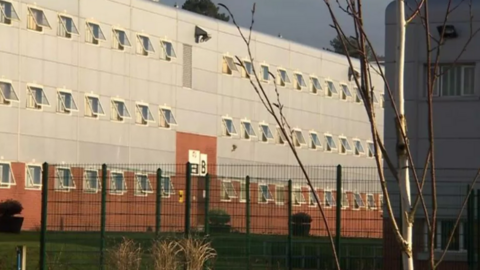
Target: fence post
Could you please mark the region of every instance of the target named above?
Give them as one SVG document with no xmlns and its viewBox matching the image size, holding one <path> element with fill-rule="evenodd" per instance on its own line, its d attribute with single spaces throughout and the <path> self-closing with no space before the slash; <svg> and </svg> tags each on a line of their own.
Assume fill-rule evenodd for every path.
<svg viewBox="0 0 480 270">
<path fill-rule="evenodd" d="M 480 217 L 480 189 L 477 189 L 477 206 L 476 213 L 477 211 L 476 217 L 477 233 L 476 237 L 472 231 L 472 235 L 468 237 L 474 239 L 473 238 L 477 239 L 477 255 L 475 260 L 475 264 L 477 269 L 480 268 L 479 262 L 480 254 L 480 221 L 479 223 Z M 475 219 L 474 217 L 474 221 L 475 223 Z M 472 241 L 473 244 L 473 239 Z"/>
<path fill-rule="evenodd" d="M 162 177 L 162 170 L 158 167 L 156 174 L 156 187 L 157 191 L 156 193 L 156 197 L 155 216 L 156 214 L 155 223 L 155 235 L 158 239 L 159 233 L 160 235 L 161 221 L 161 200 L 163 192 L 162 187 L 163 178 Z"/>
<path fill-rule="evenodd" d="M 337 189 L 336 196 L 337 203 L 336 212 L 336 225 L 335 246 L 335 251 L 341 268 L 342 263 L 341 262 L 341 253 L 340 249 L 341 239 L 341 220 L 342 198 L 342 166 L 338 164 L 336 172 L 336 191 Z"/>
<path fill-rule="evenodd" d="M 105 268 L 105 248 L 106 220 L 106 211 L 107 189 L 107 166 L 106 164 L 102 164 L 102 168 L 101 189 L 101 218 L 100 239 L 101 239 L 100 244 L 100 261 L 101 269 Z"/>
<path fill-rule="evenodd" d="M 287 252 L 288 260 L 287 258 L 288 265 L 288 269 L 292 269 L 293 265 L 292 256 L 293 243 L 292 238 L 293 231 L 292 230 L 292 203 L 293 205 L 292 198 L 292 180 L 288 180 L 288 237 Z"/>
<path fill-rule="evenodd" d="M 186 200 L 185 207 L 185 224 L 184 233 L 186 238 L 189 238 L 190 234 L 190 218 L 191 212 L 191 166 L 190 162 L 187 162 L 186 167 L 186 179 L 185 198 L 185 202 Z"/>
<path fill-rule="evenodd" d="M 246 247 L 247 266 L 247 270 L 248 269 L 252 268 L 250 267 L 251 261 L 250 262 L 251 249 L 250 228 L 251 224 L 250 217 L 250 206 L 251 202 L 250 197 L 250 177 L 246 176 L 245 190 L 246 196 L 245 201 L 246 199 L 246 242 L 247 240 Z"/>
<path fill-rule="evenodd" d="M 205 216 L 204 229 L 205 235 L 209 235 L 210 231 L 209 224 L 209 213 L 210 193 L 210 175 L 207 173 L 205 177 L 205 198 L 204 202 L 205 204 Z"/>
<path fill-rule="evenodd" d="M 47 224 L 48 194 L 49 166 L 47 162 L 44 162 L 42 170 L 42 188 L 41 211 L 41 223 L 40 246 L 40 270 L 47 270 L 46 259 L 47 255 L 46 248 L 46 238 Z"/>
<path fill-rule="evenodd" d="M 472 270 L 474 265 L 474 258 L 473 241 L 473 237 L 471 234 L 473 233 L 474 221 L 474 213 L 475 213 L 474 209 L 475 191 L 472 191 L 472 192 L 468 198 L 467 205 L 467 224 L 466 229 L 467 241 L 466 245 L 467 253 L 467 260 L 468 270 Z M 470 190 L 471 186 L 467 184 L 467 197 Z"/>
</svg>

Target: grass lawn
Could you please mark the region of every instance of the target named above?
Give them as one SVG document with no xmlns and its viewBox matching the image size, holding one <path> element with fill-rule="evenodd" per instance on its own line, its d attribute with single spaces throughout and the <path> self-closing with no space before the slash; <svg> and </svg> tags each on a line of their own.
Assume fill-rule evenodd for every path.
<svg viewBox="0 0 480 270">
<path fill-rule="evenodd" d="M 287 237 L 274 235 L 250 235 L 250 259 L 247 255 L 247 239 L 245 234 L 235 233 L 223 233 L 211 235 L 212 245 L 219 255 L 214 264 L 214 269 L 223 269 L 227 270 L 244 269 L 250 260 L 252 270 L 276 269 L 286 269 Z M 99 232 L 48 232 L 47 237 L 47 246 L 49 270 L 88 269 L 99 269 L 101 240 Z M 315 237 L 293 237 L 292 261 L 296 269 L 330 269 L 331 259 L 331 253 L 327 239 Z M 23 232 L 18 235 L 12 235 L 0 234 L 0 269 L 12 269 L 16 262 L 15 246 L 22 245 L 27 245 L 27 270 L 37 269 L 39 257 L 39 232 Z M 378 269 L 381 257 L 382 239 L 349 239 L 343 238 L 341 252 L 344 257 L 348 256 L 348 260 L 344 260 L 344 264 L 350 265 L 347 269 L 359 269 L 359 264 L 371 266 L 364 269 Z M 107 233 L 106 248 L 110 248 L 124 236 L 135 240 L 142 245 L 142 250 L 148 250 L 154 237 L 154 233 Z M 143 269 L 149 269 L 149 258 L 146 254 L 143 259 Z"/>
</svg>

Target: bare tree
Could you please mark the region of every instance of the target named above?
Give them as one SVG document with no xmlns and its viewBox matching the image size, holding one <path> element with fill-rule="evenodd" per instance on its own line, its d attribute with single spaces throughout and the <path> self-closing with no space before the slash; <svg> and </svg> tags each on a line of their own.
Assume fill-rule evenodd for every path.
<svg viewBox="0 0 480 270">
<path fill-rule="evenodd" d="M 375 150 L 375 161 L 379 179 L 392 227 L 402 255 L 403 269 L 414 270 L 412 243 L 414 218 L 417 208 L 421 205 L 425 218 L 429 239 L 429 265 L 431 269 L 436 269 L 442 261 L 454 236 L 455 230 L 459 223 L 469 197 L 480 174 L 480 169 L 473 180 L 456 218 L 456 222 L 445 248 L 440 257 L 436 259 L 434 254 L 435 246 L 437 210 L 437 200 L 436 191 L 437 185 L 434 149 L 435 143 L 433 131 L 433 99 L 436 80 L 457 64 L 458 60 L 480 29 L 473 30 L 472 0 L 450 0 L 446 2 L 441 38 L 435 38 L 431 31 L 429 16 L 429 0 L 410 0 L 411 6 L 403 0 L 397 0 L 397 47 L 394 89 L 393 92 L 369 38 L 364 29 L 364 22 L 362 0 L 336 0 L 335 5 L 351 17 L 355 34 L 353 39 L 346 35 L 333 10 L 332 1 L 324 0 L 332 21 L 331 25 L 336 31 L 341 40 L 350 69 L 355 70 L 353 60 L 347 48 L 356 47 L 360 56 L 360 76 L 353 76 L 355 83 L 361 94 L 364 106 L 368 117 Z M 426 67 L 427 79 L 425 84 L 428 107 L 428 121 L 429 147 L 420 176 L 417 172 L 409 143 L 407 131 L 407 120 L 405 116 L 403 82 L 404 84 L 404 68 L 406 33 L 409 24 L 423 24 L 426 41 L 427 62 Z M 311 190 L 314 190 L 309 176 L 294 146 L 291 127 L 283 112 L 284 107 L 276 84 L 275 75 L 270 72 L 270 76 L 274 79 L 275 96 L 273 100 L 265 90 L 254 64 L 254 58 L 251 52 L 251 35 L 254 23 L 255 3 L 252 9 L 252 18 L 247 36 L 237 23 L 234 16 L 224 4 L 218 4 L 227 10 L 247 47 L 249 59 L 252 64 L 252 75 L 248 77 L 252 86 L 268 113 L 272 115 L 279 126 Z M 449 15 L 463 4 L 468 5 L 470 20 L 469 38 L 459 50 L 455 61 L 447 68 L 439 69 L 442 47 L 446 41 L 444 37 Z M 385 91 L 388 95 L 395 117 L 391 121 L 395 122 L 397 134 L 396 157 L 390 155 L 387 151 L 378 129 L 373 98 L 372 74 L 378 74 L 385 84 Z M 402 225 L 400 228 L 394 216 L 383 163 L 399 186 L 401 198 Z M 313 193 L 328 234 L 335 260 L 337 270 L 340 266 L 333 239 L 324 210 L 316 193 Z M 432 210 L 430 214 L 426 204 L 426 200 L 423 191 L 429 171 Z M 410 173 L 417 194 L 412 201 L 411 195 Z M 374 61 L 368 61 L 369 47 L 373 50 Z M 244 62 L 236 57 L 239 65 L 247 72 Z M 409 9 L 406 17 L 405 8 Z"/>
</svg>

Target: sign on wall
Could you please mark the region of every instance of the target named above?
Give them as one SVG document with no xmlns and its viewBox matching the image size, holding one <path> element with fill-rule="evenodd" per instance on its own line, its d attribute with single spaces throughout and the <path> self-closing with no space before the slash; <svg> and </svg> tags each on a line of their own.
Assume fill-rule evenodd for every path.
<svg viewBox="0 0 480 270">
<path fill-rule="evenodd" d="M 208 161 L 207 154 L 204 154 L 197 150 L 189 150 L 189 157 L 188 161 L 190 162 L 192 169 L 192 175 L 196 175 L 205 176 L 208 172 Z"/>
</svg>

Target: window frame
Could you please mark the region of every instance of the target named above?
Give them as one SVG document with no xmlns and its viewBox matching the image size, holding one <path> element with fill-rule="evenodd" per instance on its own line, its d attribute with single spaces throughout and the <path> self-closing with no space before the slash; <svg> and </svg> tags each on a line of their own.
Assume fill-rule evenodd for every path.
<svg viewBox="0 0 480 270">
<path fill-rule="evenodd" d="M 228 137 L 230 138 L 234 136 L 238 136 L 238 132 L 232 117 L 226 116 L 222 116 L 222 134 L 224 137 Z M 225 122 L 230 121 L 231 121 L 232 126 L 233 130 L 231 131 L 229 131 L 227 123 Z"/>
<path fill-rule="evenodd" d="M 177 58 L 177 55 L 175 50 L 174 47 L 173 41 L 166 39 L 160 39 L 159 41 L 162 48 L 162 50 L 164 54 L 164 60 L 169 61 L 171 61 Z M 167 49 L 166 44 L 169 43 L 171 47 L 171 52 L 170 56 L 167 52 Z"/>
<path fill-rule="evenodd" d="M 14 105 L 11 103 L 19 103 L 20 101 L 20 99 L 17 93 L 13 84 L 13 81 L 4 79 L 0 79 L 0 100 L 4 101 L 0 103 L 1 106 L 10 106 Z M 3 88 L 1 87 L 2 83 L 4 85 L 9 85 L 10 87 L 10 93 L 12 93 L 13 91 L 15 98 L 16 96 L 16 100 L 11 98 L 6 98 Z"/>
<path fill-rule="evenodd" d="M 258 199 L 258 204 L 267 204 L 271 201 L 274 201 L 274 199 L 271 193 L 269 185 L 267 183 L 263 183 L 259 182 L 257 185 Z M 266 186 L 267 188 L 267 193 L 270 199 L 269 199 L 265 197 L 265 194 L 263 194 L 263 189 L 262 191 L 261 187 Z M 265 201 L 262 201 L 264 200 L 260 198 L 265 198 Z"/>
<path fill-rule="evenodd" d="M 254 128 L 253 129 L 253 125 L 250 120 L 246 119 L 244 119 L 240 121 L 241 125 L 241 138 L 245 140 L 251 140 L 257 138 L 257 135 Z M 250 127 L 250 129 L 247 128 L 247 123 Z M 248 134 L 251 132 L 253 134 Z"/>
<path fill-rule="evenodd" d="M 346 136 L 339 136 L 340 147 L 338 148 L 341 155 L 345 155 L 349 154 L 353 152 L 352 146 L 350 142 Z M 349 149 L 348 150 L 344 143 L 345 142 L 347 146 L 348 144 Z"/>
<path fill-rule="evenodd" d="M 239 184 L 239 193 L 238 198 L 240 203 L 246 203 L 247 199 L 246 194 L 247 196 L 247 191 L 246 193 L 247 188 L 246 181 L 242 180 L 239 180 L 235 182 L 238 182 Z M 243 197 L 245 198 L 242 198 Z"/>
<path fill-rule="evenodd" d="M 326 91 L 325 96 L 328 98 L 332 98 L 339 94 L 337 89 L 336 88 L 334 83 L 333 80 L 329 79 L 325 79 L 327 86 L 325 90 Z M 331 82 L 331 86 L 330 84 Z"/>
<path fill-rule="evenodd" d="M 451 63 L 440 63 L 438 67 L 438 72 L 442 75 L 437 78 L 433 87 L 433 97 L 438 98 L 464 98 L 473 97 L 476 95 L 475 90 L 475 81 L 476 63 L 470 63 L 458 63 L 454 65 Z M 452 69 L 454 73 L 456 68 L 461 68 L 460 89 L 461 92 L 460 95 L 443 95 L 443 86 L 442 77 L 446 74 L 443 70 L 444 67 L 447 67 L 447 72 L 450 72 Z M 464 83 L 465 85 L 465 68 L 473 68 L 473 94 L 465 94 Z M 428 66 L 424 65 L 424 79 L 425 85 L 427 82 L 427 70 Z M 423 97 L 427 99 L 427 88 L 423 92 Z"/>
<path fill-rule="evenodd" d="M 126 51 L 126 48 L 130 48 L 132 47 L 129 36 L 126 30 L 122 28 L 118 27 L 112 27 L 112 37 L 113 35 L 112 44 L 112 48 L 117 51 Z M 119 37 L 118 38 L 117 33 L 120 33 L 123 32 L 125 36 L 127 44 L 122 44 Z"/>
<path fill-rule="evenodd" d="M 0 161 L 0 166 L 2 166 L 2 174 L 3 174 L 3 170 L 3 166 L 7 166 L 9 171 L 9 178 L 8 183 L 4 183 L 3 180 L 3 175 L 2 175 L 0 173 L 0 189 L 9 189 L 13 186 L 16 186 L 16 181 L 12 166 L 11 162 L 3 161 L 4 160 Z"/>
<path fill-rule="evenodd" d="M 36 6 L 27 6 L 27 30 L 29 30 L 35 32 L 44 33 L 44 28 L 52 29 L 51 25 L 49 22 L 44 10 Z M 32 10 L 39 11 L 43 16 L 46 22 L 46 24 L 39 24 L 37 20 L 37 18 Z M 30 26 L 30 23 L 33 23 L 35 25 L 35 29 L 31 28 L 34 26 Z M 29 21 L 32 20 L 33 22 Z"/>
<path fill-rule="evenodd" d="M 222 56 L 222 72 L 225 76 L 226 75 L 232 76 L 235 70 L 236 71 L 238 72 L 238 69 L 236 65 L 234 57 L 227 54 L 226 54 Z M 231 60 L 231 62 L 228 61 Z"/>
<path fill-rule="evenodd" d="M 323 190 L 324 196 L 324 200 L 323 200 L 325 209 L 326 208 L 332 208 L 337 206 L 336 200 L 334 195 L 333 197 L 333 190 L 329 189 L 325 189 Z M 328 198 L 327 194 L 330 194 L 331 201 L 330 204 L 327 204 Z"/>
<path fill-rule="evenodd" d="M 317 189 L 315 186 L 313 190 L 309 187 L 308 194 L 308 206 L 311 207 L 316 207 L 318 206 L 316 201 L 314 197 L 312 196 L 314 192 L 316 194 L 320 202 L 321 202 L 321 199 L 317 191 Z"/>
<path fill-rule="evenodd" d="M 99 169 L 91 168 L 85 168 L 83 171 L 83 192 L 89 194 L 96 194 L 100 192 L 101 190 L 101 188 L 100 171 Z M 88 172 L 95 172 L 96 176 L 96 186 L 97 187 L 93 188 L 88 184 L 90 179 L 88 179 Z"/>
<path fill-rule="evenodd" d="M 148 57 L 151 56 L 156 53 L 156 50 L 150 37 L 150 35 L 143 33 L 137 33 L 136 35 L 137 45 L 136 54 Z M 148 42 L 149 47 L 151 47 L 151 50 L 147 49 L 145 46 L 143 38 L 145 38 L 149 41 Z M 140 51 L 141 48 L 141 53 Z"/>
<path fill-rule="evenodd" d="M 311 130 L 313 131 L 309 131 L 310 145 L 310 147 L 308 147 L 312 150 L 322 150 L 323 148 L 323 144 L 322 144 L 318 134 L 318 132 Z M 315 144 L 314 136 L 316 136 L 317 140 L 320 144 L 319 146 L 316 142 Z"/>
<path fill-rule="evenodd" d="M 292 206 L 300 206 L 304 204 L 307 204 L 307 202 L 303 193 L 303 186 L 297 185 L 293 185 L 292 188 L 292 200 L 293 198 Z M 299 195 L 298 197 L 296 196 Z"/>
<path fill-rule="evenodd" d="M 75 23 L 73 16 L 63 13 L 58 13 L 57 15 L 59 22 L 59 23 L 57 31 L 57 36 L 63 38 L 68 39 L 72 39 L 74 35 L 75 36 L 80 36 L 78 28 Z M 72 26 L 73 28 L 76 32 L 71 31 L 67 29 L 67 27 L 65 23 L 62 19 L 62 17 L 65 18 L 70 19 L 72 22 Z M 62 27 L 65 34 L 66 35 L 61 35 L 60 29 L 62 29 Z"/>
<path fill-rule="evenodd" d="M 27 89 L 27 101 L 26 99 L 27 104 L 26 107 L 31 110 L 42 111 L 44 107 L 51 107 L 51 104 L 45 92 L 45 88 L 41 85 L 27 83 L 29 84 L 26 85 Z M 44 96 L 46 103 L 46 104 L 38 102 L 35 95 L 34 94 L 32 88 L 39 89 L 42 93 L 42 99 Z M 30 101 L 33 101 L 33 106 L 30 106 Z"/>
<path fill-rule="evenodd" d="M 378 197 L 378 206 L 377 206 L 380 212 L 383 212 L 383 202 L 384 204 L 383 198 L 383 194 L 379 194 Z"/>
<path fill-rule="evenodd" d="M 352 141 L 354 146 L 354 150 L 353 152 L 354 156 L 359 157 L 365 155 L 365 149 L 363 144 L 361 140 L 357 138 L 353 138 Z M 362 149 L 362 152 L 358 151 L 357 144 L 357 142 L 359 143 Z M 358 155 L 357 153 L 358 152 Z"/>
<path fill-rule="evenodd" d="M 127 193 L 127 183 L 125 178 L 125 174 L 123 171 L 117 170 L 111 170 L 109 174 L 109 188 L 108 193 L 111 195 L 121 196 Z M 123 189 L 121 191 L 117 191 L 116 184 L 115 182 L 115 189 L 112 188 L 112 186 L 114 178 L 112 177 L 114 173 L 122 176 Z"/>
<path fill-rule="evenodd" d="M 77 188 L 76 185 L 75 181 L 74 176 L 70 167 L 64 166 L 56 166 L 55 169 L 55 181 L 54 188 L 56 192 L 69 192 Z M 71 181 L 73 185 L 71 186 L 64 187 L 64 185 L 59 182 L 60 180 L 59 170 L 68 170 L 71 180 Z"/>
<path fill-rule="evenodd" d="M 333 135 L 328 133 L 324 133 L 325 143 L 326 141 L 325 146 L 327 147 L 324 147 L 325 151 L 329 153 L 332 153 L 338 150 L 338 146 Z M 328 137 L 330 137 L 335 145 L 333 146 L 331 146 L 329 142 Z"/>
<path fill-rule="evenodd" d="M 124 120 L 131 119 L 131 113 L 130 113 L 127 105 L 125 100 L 124 99 L 116 98 L 111 98 L 111 111 L 115 110 L 115 113 L 112 112 L 110 117 L 112 121 L 122 123 L 126 121 Z M 118 109 L 115 104 L 115 103 L 119 103 L 123 104 L 124 109 L 127 111 L 128 115 L 129 116 L 126 116 L 120 115 L 120 113 Z M 121 118 L 121 120 L 118 119 Z"/>
<path fill-rule="evenodd" d="M 85 116 L 92 119 L 98 119 L 102 116 L 105 116 L 106 114 L 102 104 L 101 103 L 100 96 L 92 93 L 85 93 Z M 101 108 L 102 113 L 98 113 L 93 111 L 93 104 L 90 103 L 90 99 L 97 99 L 97 103 L 99 108 Z M 90 112 L 90 115 L 87 113 Z"/>
<path fill-rule="evenodd" d="M 303 133 L 303 131 L 299 128 L 293 128 L 292 130 L 292 134 L 293 142 L 295 146 L 296 147 L 301 148 L 307 146 L 308 146 L 308 144 Z M 301 139 L 303 140 L 303 144 L 297 135 L 301 134 Z"/>
<path fill-rule="evenodd" d="M 162 186 L 161 194 L 161 198 L 171 198 L 171 196 L 176 194 L 175 192 L 175 188 L 173 184 L 172 178 L 169 176 L 162 176 L 161 181 L 162 181 L 161 188 Z M 165 180 L 168 179 L 169 186 L 169 190 L 167 193 L 165 190 Z"/>
<path fill-rule="evenodd" d="M 361 104 L 363 103 L 363 99 L 362 94 L 359 89 L 359 88 L 355 86 L 351 89 L 353 89 L 354 92 L 355 90 L 355 103 L 357 104 Z"/>
<path fill-rule="evenodd" d="M 11 15 L 15 14 L 15 16 L 6 17 L 8 16 L 3 8 L 0 8 L 1 15 L 3 16 L 4 20 L 2 21 L 0 21 L 0 24 L 4 25 L 8 25 L 11 26 L 13 21 L 17 21 L 19 22 L 21 21 L 15 8 L 12 2 L 3 0 L 0 0 L 0 4 L 2 3 L 5 5 L 9 4 L 10 5 L 10 9 Z"/>
<path fill-rule="evenodd" d="M 260 67 L 261 81 L 265 83 L 270 83 L 271 81 L 270 70 L 270 66 L 268 65 L 269 64 L 263 63 L 259 65 L 261 66 Z M 267 74 L 265 74 L 265 67 L 267 70 Z M 267 78 L 264 77 L 267 76 Z"/>
<path fill-rule="evenodd" d="M 86 33 L 90 33 L 85 35 L 85 40 L 87 44 L 96 45 L 94 46 L 99 46 L 101 42 L 106 41 L 106 38 L 104 34 L 100 24 L 97 22 L 90 20 L 86 20 L 85 25 L 86 23 Z M 94 34 L 94 32 L 92 26 L 98 26 L 99 32 L 99 37 L 97 38 Z M 91 40 L 88 39 L 88 37 L 91 37 Z"/>
<path fill-rule="evenodd" d="M 348 191 L 346 190 L 342 190 L 341 197 L 342 201 L 341 202 L 341 209 L 346 209 L 350 207 L 350 201 L 348 197 Z M 345 199 L 347 204 L 345 207 L 343 204 L 344 198 L 347 198 Z"/>
<path fill-rule="evenodd" d="M 282 87 L 286 87 L 291 84 L 291 80 L 286 69 L 282 67 L 278 67 L 277 69 L 278 85 Z M 285 75 L 285 78 L 283 78 L 282 73 L 283 71 Z"/>
<path fill-rule="evenodd" d="M 283 135 L 282 129 L 281 127 L 277 125 L 276 128 L 275 139 L 275 143 L 279 145 L 284 145 L 282 146 L 288 145 L 288 141 L 284 133 Z M 281 139 L 282 143 L 280 141 Z"/>
<path fill-rule="evenodd" d="M 222 179 L 221 182 L 220 197 L 220 201 L 223 202 L 231 202 L 232 200 L 233 199 L 238 198 L 238 195 L 234 185 L 232 181 L 227 179 Z M 234 194 L 232 195 L 229 194 L 229 187 L 231 187 L 233 191 Z M 225 194 L 227 198 L 226 198 L 222 195 Z"/>
<path fill-rule="evenodd" d="M 268 143 L 274 141 L 275 139 L 275 137 L 273 133 L 270 128 L 269 124 L 265 122 L 260 122 L 259 124 L 259 128 L 261 136 L 259 136 L 259 140 L 264 143 Z M 265 126 L 268 131 L 269 134 L 270 132 L 271 138 L 269 138 L 265 132 L 264 128 Z"/>
<path fill-rule="evenodd" d="M 35 163 L 26 163 L 25 166 L 25 189 L 28 190 L 42 190 L 43 183 L 42 176 L 43 168 L 41 164 Z M 39 178 L 40 182 L 39 184 L 34 184 L 34 176 L 32 176 L 29 169 L 32 167 L 39 168 L 40 172 Z M 31 181 L 31 185 L 30 183 Z"/>
<path fill-rule="evenodd" d="M 319 78 L 318 77 L 314 75 L 309 75 L 311 84 L 310 91 L 311 94 L 318 95 L 323 89 L 323 87 L 321 83 Z M 316 87 L 314 81 L 316 80 L 318 82 L 318 86 L 321 86 L 318 88 Z M 314 90 L 315 88 L 315 92 Z"/>
<path fill-rule="evenodd" d="M 369 210 L 375 210 L 377 209 L 377 205 L 375 199 L 375 197 L 373 193 L 367 193 L 366 196 L 366 200 L 367 198 L 366 203 L 367 201 L 366 207 L 367 205 L 366 209 Z M 370 202 L 369 198 L 372 198 L 373 206 L 370 205 Z"/>
<path fill-rule="evenodd" d="M 135 179 L 134 196 L 145 197 L 149 196 L 147 195 L 149 194 L 153 194 L 154 192 L 154 190 L 150 180 L 149 174 L 147 173 L 135 173 L 134 177 Z M 139 177 L 146 177 L 147 183 L 150 189 L 151 190 L 144 190 L 141 184 Z"/>
<path fill-rule="evenodd" d="M 285 196 L 286 186 L 284 185 L 277 185 L 279 184 L 275 185 L 275 196 L 274 200 L 276 205 L 285 205 L 286 200 Z M 283 194 L 282 201 L 280 201 L 278 200 L 279 196 L 276 194 Z M 281 189 L 281 192 L 278 190 Z"/>
<path fill-rule="evenodd" d="M 305 80 L 303 73 L 299 72 L 294 72 L 295 87 L 298 91 L 302 91 L 304 88 L 308 88 L 308 86 Z M 303 85 L 299 83 L 298 76 L 302 77 Z"/>
<path fill-rule="evenodd" d="M 353 192 L 354 197 L 353 204 L 352 210 L 359 210 L 363 208 L 366 208 L 365 202 L 360 192 Z M 358 199 L 360 199 L 360 202 L 362 203 L 359 203 Z"/>
<path fill-rule="evenodd" d="M 372 141 L 368 141 L 368 140 L 366 141 L 367 145 L 367 149 L 366 156 L 367 158 L 371 158 L 371 159 L 375 158 L 375 149 L 374 142 Z M 370 148 L 370 146 L 371 144 L 373 149 Z M 369 154 L 372 153 L 372 155 Z"/>
<path fill-rule="evenodd" d="M 254 69 L 252 61 L 249 59 L 242 59 L 242 60 L 244 67 L 242 70 L 242 76 L 245 78 L 251 78 L 251 76 L 254 76 L 254 72 L 253 69 Z M 251 68 L 251 73 L 248 72 L 247 65 L 247 61 L 250 64 Z"/>
<path fill-rule="evenodd" d="M 464 220 L 460 220 L 456 229 L 457 231 L 452 239 L 457 235 L 459 243 L 458 244 L 458 249 L 448 249 L 445 251 L 445 248 L 443 247 L 442 238 L 449 238 L 452 232 L 450 230 L 445 236 L 443 233 L 442 227 L 444 227 L 444 222 L 449 222 L 455 224 L 456 220 L 452 219 L 441 219 L 437 220 L 435 236 L 434 250 L 435 252 L 447 252 L 451 254 L 463 254 L 467 252 L 467 243 L 465 243 L 465 234 L 466 234 L 464 225 L 466 225 Z M 452 243 L 450 243 L 449 248 L 452 248 Z"/>
<path fill-rule="evenodd" d="M 161 128 L 170 129 L 173 127 L 171 126 L 178 126 L 178 123 L 171 107 L 167 106 L 159 106 L 159 125 Z M 166 114 L 165 116 L 164 110 L 167 111 L 167 110 L 171 112 L 170 113 L 174 121 L 174 122 L 171 123 L 167 121 Z"/>
<path fill-rule="evenodd" d="M 348 101 L 350 97 L 351 98 L 353 97 L 349 87 L 347 83 L 340 82 L 339 85 L 341 89 L 341 100 Z"/>
<path fill-rule="evenodd" d="M 56 112 L 62 114 L 70 115 L 74 112 L 78 112 L 79 111 L 78 106 L 75 100 L 75 98 L 73 94 L 73 91 L 69 89 L 63 89 L 58 88 L 57 91 L 57 101 Z M 62 99 L 61 94 L 67 94 L 71 96 L 71 105 L 73 104 L 75 108 L 67 108 L 66 103 L 65 105 L 65 100 Z M 63 103 L 63 110 L 59 107 L 59 103 L 60 101 L 62 105 Z"/>
<path fill-rule="evenodd" d="M 156 122 L 156 121 L 150 109 L 150 107 L 148 103 L 140 102 L 136 102 L 135 105 L 135 115 L 136 113 L 135 120 L 135 124 L 137 125 L 144 126 L 148 126 L 151 124 Z M 147 117 L 144 116 L 142 109 L 141 111 L 141 107 L 143 107 L 147 108 Z M 138 113 L 141 117 L 141 121 L 139 123 Z M 151 120 L 150 118 L 151 116 Z"/>
</svg>

